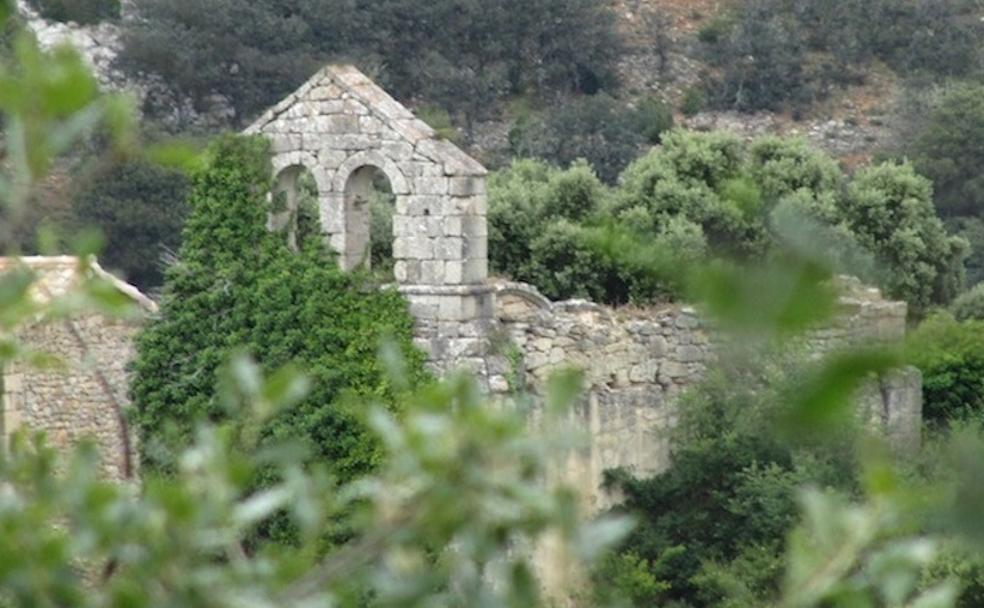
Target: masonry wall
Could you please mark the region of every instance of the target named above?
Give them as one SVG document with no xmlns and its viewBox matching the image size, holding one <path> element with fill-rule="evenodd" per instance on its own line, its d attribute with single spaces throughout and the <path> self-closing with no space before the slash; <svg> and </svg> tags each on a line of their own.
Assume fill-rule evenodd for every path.
<svg viewBox="0 0 984 608">
<path fill-rule="evenodd" d="M 502 394 L 518 387 L 538 395 L 549 375 L 564 367 L 583 369 L 588 387 L 586 396 L 573 415 L 574 426 L 588 438 L 587 447 L 571 454 L 557 476 L 581 489 L 590 511 L 607 508 L 613 499 L 600 489 L 604 470 L 623 466 L 643 475 L 657 473 L 670 465 L 666 432 L 675 423 L 677 398 L 682 391 L 700 381 L 715 358 L 722 336 L 702 321 L 694 308 L 676 305 L 646 310 L 615 310 L 582 301 L 551 303 L 527 285 L 499 284 L 497 291 L 496 314 L 499 334 L 491 337 L 499 355 L 490 359 L 490 388 Z M 856 281 L 844 279 L 839 315 L 833 323 L 809 335 L 806 349 L 817 354 L 850 344 L 888 342 L 905 336 L 906 304 L 883 300 L 878 290 L 866 288 Z M 896 445 L 905 446 L 918 443 L 921 423 L 921 379 L 917 370 L 907 369 L 871 382 L 858 397 L 858 414 L 874 428 L 884 431 Z"/>
<path fill-rule="evenodd" d="M 102 470 L 107 479 L 125 480 L 136 467 L 136 457 L 122 426 L 118 413 L 128 403 L 126 367 L 134 356 L 134 339 L 140 324 L 91 315 L 70 320 L 29 325 L 18 331 L 18 339 L 31 350 L 55 355 L 62 365 L 51 369 L 41 369 L 21 363 L 11 363 L 3 371 L 2 413 L 4 436 L 19 430 L 44 431 L 49 444 L 65 452 L 84 439 L 94 440 L 99 447 Z"/>
</svg>

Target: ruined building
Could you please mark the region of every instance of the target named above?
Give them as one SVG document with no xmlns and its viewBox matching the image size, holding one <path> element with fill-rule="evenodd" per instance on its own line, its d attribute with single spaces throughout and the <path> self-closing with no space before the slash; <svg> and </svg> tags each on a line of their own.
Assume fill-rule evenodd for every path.
<svg viewBox="0 0 984 608">
<path fill-rule="evenodd" d="M 571 454 L 559 477 L 580 487 L 590 508 L 601 508 L 609 503 L 599 488 L 603 471 L 620 465 L 644 473 L 658 471 L 668 465 L 668 445 L 656 432 L 674 423 L 676 395 L 701 378 L 715 351 L 715 337 L 691 307 L 677 306 L 634 312 L 612 309 L 581 301 L 551 303 L 529 286 L 491 281 L 488 276 L 485 169 L 422 122 L 353 67 L 329 66 L 246 129 L 271 139 L 276 180 L 273 197 L 284 205 L 270 208 L 269 228 L 290 232 L 298 204 L 300 176 L 313 176 L 322 230 L 346 269 L 366 262 L 370 245 L 368 201 L 375 180 L 385 179 L 396 199 L 393 223 L 394 276 L 417 322 L 417 342 L 439 372 L 465 366 L 475 372 L 494 394 L 521 387 L 536 393 L 552 370 L 571 365 L 585 370 L 589 389 L 573 415 L 590 440 L 586 447 Z M 5 370 L 3 417 L 8 430 L 19 425 L 37 426 L 67 441 L 87 431 L 119 455 L 119 422 L 113 414 L 126 395 L 123 365 L 132 352 L 132 327 L 86 318 L 73 326 L 29 327 L 25 339 L 42 347 L 52 346 L 81 371 L 65 373 L 29 371 L 21 367 Z M 831 327 L 815 332 L 809 341 L 817 351 L 859 341 L 901 339 L 906 328 L 906 308 L 853 281 L 844 281 L 841 316 Z M 921 385 L 916 370 L 904 370 L 874 382 L 859 399 L 860 414 L 900 445 L 918 442 L 921 419 Z M 109 370 L 101 378 L 92 369 Z"/>
</svg>

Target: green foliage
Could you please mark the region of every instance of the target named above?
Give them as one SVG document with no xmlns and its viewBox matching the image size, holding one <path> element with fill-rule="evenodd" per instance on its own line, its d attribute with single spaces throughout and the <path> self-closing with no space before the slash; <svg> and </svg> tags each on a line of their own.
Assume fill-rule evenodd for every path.
<svg viewBox="0 0 984 608">
<path fill-rule="evenodd" d="M 539 286 L 550 297 L 588 296 L 607 302 L 645 301 L 679 293 L 669 274 L 648 272 L 643 266 L 666 266 L 668 252 L 677 252 L 677 261 L 697 261 L 703 256 L 761 260 L 805 248 L 842 273 L 855 274 L 882 287 L 888 295 L 908 301 L 914 317 L 922 314 L 932 306 L 949 303 L 962 287 L 966 242 L 949 234 L 933 209 L 930 184 L 907 165 L 884 164 L 863 170 L 849 179 L 830 156 L 813 149 L 801 140 L 766 137 L 747 145 L 731 134 L 673 131 L 663 134 L 661 145 L 632 163 L 621 175 L 614 191 L 600 186 L 585 165 L 576 165 L 566 173 L 533 161 L 520 161 L 490 178 L 490 250 L 493 270 Z M 629 259 L 623 250 L 646 249 L 647 264 Z M 598 245 L 607 238 L 619 240 L 619 247 Z M 598 238 L 597 229 L 619 232 Z"/>
<path fill-rule="evenodd" d="M 932 202 L 932 186 L 927 180 L 917 175 L 910 165 L 887 163 L 860 171 L 849 186 L 847 196 L 842 206 L 843 219 L 861 245 L 874 254 L 887 273 L 882 283 L 889 295 L 905 299 L 917 314 L 926 311 L 935 303 L 948 303 L 960 292 L 964 279 L 963 260 L 966 256 L 968 245 L 963 239 L 949 235 L 936 215 Z"/>
<path fill-rule="evenodd" d="M 649 144 L 656 145 L 660 143 L 663 133 L 670 131 L 674 124 L 673 111 L 665 101 L 656 97 L 650 96 L 643 99 L 636 108 L 634 117 L 639 129 Z"/>
<path fill-rule="evenodd" d="M 30 0 L 31 5 L 39 12 L 41 16 L 47 19 L 65 23 L 70 22 L 75 22 L 82 25 L 98 23 L 106 20 L 120 18 L 121 0 Z"/>
<path fill-rule="evenodd" d="M 735 13 L 735 19 L 727 35 L 713 46 L 712 59 L 722 70 L 723 75 L 715 87 L 712 96 L 716 105 L 742 111 L 777 110 L 789 105 L 803 104 L 813 98 L 808 77 L 805 73 L 806 51 L 801 34 L 793 21 L 783 14 L 772 0 L 746 0 Z"/>
<path fill-rule="evenodd" d="M 648 479 L 635 479 L 622 472 L 609 472 L 607 483 L 620 489 L 627 499 L 620 509 L 640 519 L 640 525 L 619 551 L 623 577 L 613 581 L 638 600 L 638 581 L 659 581 L 660 585 L 649 585 L 650 597 L 634 605 L 726 606 L 767 604 L 779 587 L 784 571 L 781 555 L 785 537 L 798 521 L 797 489 L 808 483 L 854 491 L 856 472 L 849 432 L 832 446 L 812 442 L 794 446 L 775 433 L 775 420 L 786 415 L 787 392 L 800 372 L 788 354 L 760 363 L 745 362 L 713 371 L 702 385 L 688 393 L 680 405 L 680 422 L 669 438 L 673 465 L 667 472 Z M 729 604 L 724 600 L 742 595 L 749 597 L 748 604 Z M 626 579 L 626 566 L 641 571 Z M 768 379 L 759 375 L 772 369 Z"/>
<path fill-rule="evenodd" d="M 775 0 L 744 0 L 707 24 L 697 36 L 722 74 L 712 86 L 712 99 L 718 106 L 747 111 L 766 109 L 801 108 L 817 98 L 826 96 L 833 86 L 854 83 L 863 78 L 866 62 L 878 58 L 902 74 L 925 74 L 932 78 L 964 77 L 973 73 L 981 50 L 980 39 L 982 28 L 974 3 L 961 0 L 939 2 L 935 0 L 833 0 L 822 2 Z"/>
<path fill-rule="evenodd" d="M 733 180 L 741 177 L 744 153 L 743 145 L 736 137 L 720 133 L 693 134 L 678 130 L 665 136 L 663 145 L 634 162 L 622 175 L 615 210 L 617 216 L 622 217 L 633 209 L 643 209 L 658 223 L 666 217 L 681 217 L 700 226 L 713 252 L 744 254 L 754 251 L 760 244 L 762 226 L 755 216 L 746 216 L 742 202 L 719 195 L 718 190 L 731 188 L 731 195 L 740 195 Z"/>
<path fill-rule="evenodd" d="M 140 18 L 125 23 L 123 67 L 128 71 L 154 73 L 201 102 L 217 92 L 233 101 L 241 122 L 281 98 L 329 59 L 356 58 L 398 97 L 424 99 L 462 117 L 467 125 L 488 113 L 495 101 L 507 95 L 532 91 L 539 95 L 572 92 L 593 93 L 612 82 L 612 66 L 619 46 L 611 10 L 591 0 L 507 0 L 490 7 L 478 2 L 391 0 L 373 3 L 371 10 L 342 0 L 218 0 L 207 5 L 194 0 L 147 0 L 138 4 Z"/>
<path fill-rule="evenodd" d="M 984 322 L 973 320 L 959 322 L 952 317 L 942 313 L 925 320 L 908 338 L 907 357 L 911 364 L 919 368 L 923 375 L 924 419 L 935 426 L 946 426 L 950 421 L 979 417 L 984 411 Z"/>
<path fill-rule="evenodd" d="M 529 434 L 519 407 L 485 404 L 473 382 L 459 377 L 408 398 L 400 419 L 380 408 L 370 408 L 371 426 L 382 448 L 381 466 L 374 475 L 355 484 L 338 485 L 318 467 L 306 467 L 290 444 L 296 437 L 281 437 L 261 454 L 254 453 L 255 431 L 279 411 L 289 411 L 311 385 L 302 376 L 284 369 L 265 379 L 256 363 L 237 357 L 222 373 L 222 398 L 234 410 L 223 424 L 202 424 L 176 460 L 174 474 L 163 478 L 148 471 L 139 487 L 98 480 L 98 453 L 87 447 L 60 460 L 42 439 L 15 435 L 0 461 L 0 477 L 9 503 L 0 512 L 0 585 L 7 606 L 53 605 L 159 607 L 295 606 L 356 608 L 370 602 L 378 608 L 481 605 L 493 608 L 546 606 L 526 550 L 546 538 L 558 540 L 587 565 L 628 530 L 627 522 L 610 518 L 584 525 L 575 516 L 577 496 L 567 488 L 547 489 L 541 482 L 553 457 L 569 444 L 557 433 Z M 298 531 L 298 547 L 247 550 L 250 535 L 279 513 L 286 513 Z M 346 544 L 324 555 L 320 549 L 323 526 L 340 512 L 354 509 L 359 512 L 359 533 Z M 272 483 L 258 491 L 249 480 L 273 470 Z"/>
<path fill-rule="evenodd" d="M 375 274 L 387 276 L 391 275 L 394 266 L 393 249 L 393 217 L 395 210 L 395 201 L 392 195 L 377 193 L 373 194 L 369 202 L 370 206 L 370 224 L 371 266 Z"/>
<path fill-rule="evenodd" d="M 984 179 L 979 168 L 984 164 L 984 86 L 965 84 L 956 86 L 946 91 L 931 110 L 928 119 L 917 137 L 904 150 L 911 159 L 919 172 L 933 181 L 937 208 L 943 216 L 979 215 L 984 209 Z"/>
<path fill-rule="evenodd" d="M 946 222 L 947 227 L 955 234 L 965 239 L 970 244 L 970 253 L 965 262 L 967 284 L 974 285 L 984 281 L 984 219 L 976 217 L 952 218 Z"/>
<path fill-rule="evenodd" d="M 672 123 L 672 117 L 658 101 L 649 100 L 634 111 L 629 111 L 613 98 L 603 93 L 597 95 L 577 97 L 523 121 L 510 133 L 510 146 L 513 156 L 539 158 L 560 166 L 567 166 L 579 159 L 586 159 L 605 183 L 613 184 L 620 173 L 638 154 L 644 144 L 658 142 L 662 134 Z"/>
<path fill-rule="evenodd" d="M 72 211 L 74 225 L 86 228 L 99 228 L 106 244 L 100 256 L 102 265 L 116 272 L 145 291 L 160 286 L 164 280 L 159 260 L 166 251 L 176 251 L 180 243 L 180 232 L 187 212 L 188 178 L 181 172 L 166 168 L 141 160 L 135 160 L 112 165 L 104 171 L 88 176 L 74 196 Z"/>
<path fill-rule="evenodd" d="M 958 321 L 966 321 L 970 320 L 979 321 L 984 321 L 984 284 L 979 283 L 969 290 L 956 298 L 950 308 L 951 312 Z"/>
<path fill-rule="evenodd" d="M 167 270 L 160 317 L 140 335 L 132 385 L 133 418 L 140 432 L 144 468 L 150 471 L 172 471 L 176 463 L 171 449 L 187 444 L 198 421 L 221 420 L 229 415 L 215 389 L 219 366 L 236 351 L 249 352 L 268 370 L 291 363 L 306 368 L 313 386 L 307 399 L 266 423 L 260 435 L 268 442 L 289 437 L 301 443 L 312 458 L 325 464 L 334 476 L 346 481 L 367 473 L 377 464 L 379 455 L 353 399 L 377 401 L 393 409 L 401 392 L 389 382 L 376 356 L 384 341 L 391 340 L 408 363 L 408 381 L 412 387 L 423 379 L 422 356 L 411 345 L 413 323 L 402 298 L 395 292 L 364 289 L 364 277 L 341 272 L 317 236 L 300 243 L 300 252 L 292 253 L 283 234 L 270 234 L 266 229 L 266 197 L 271 178 L 265 140 L 225 138 L 210 147 L 208 167 L 196 176 L 178 263 Z"/>
<path fill-rule="evenodd" d="M 685 92 L 681 102 L 680 111 L 687 116 L 694 116 L 704 110 L 706 105 L 706 96 L 702 89 L 698 87 L 689 87 Z"/>
</svg>

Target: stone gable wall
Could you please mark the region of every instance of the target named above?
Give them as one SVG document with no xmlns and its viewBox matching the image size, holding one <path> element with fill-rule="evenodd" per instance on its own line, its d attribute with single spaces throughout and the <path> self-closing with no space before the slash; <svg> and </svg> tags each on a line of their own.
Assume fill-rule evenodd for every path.
<svg viewBox="0 0 984 608">
<path fill-rule="evenodd" d="M 44 432 L 50 445 L 66 452 L 82 440 L 94 440 L 99 449 L 102 470 L 106 478 L 120 481 L 133 477 L 136 470 L 136 456 L 131 437 L 120 418 L 121 410 L 129 404 L 127 393 L 128 379 L 126 367 L 135 355 L 134 341 L 140 323 L 108 319 L 101 316 L 86 316 L 68 321 L 40 322 L 21 328 L 16 338 L 31 349 L 55 356 L 60 363 L 56 368 L 40 368 L 21 363 L 10 363 L 3 371 L 2 411 L 4 436 L 19 430 Z"/>
</svg>

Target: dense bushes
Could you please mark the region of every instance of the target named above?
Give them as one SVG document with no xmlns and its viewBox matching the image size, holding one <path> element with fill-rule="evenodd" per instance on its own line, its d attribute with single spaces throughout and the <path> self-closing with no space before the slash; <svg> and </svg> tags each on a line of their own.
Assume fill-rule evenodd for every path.
<svg viewBox="0 0 984 608">
<path fill-rule="evenodd" d="M 98 228 L 101 232 L 106 244 L 99 258 L 104 266 L 118 273 L 142 289 L 147 290 L 160 286 L 164 277 L 160 260 L 166 252 L 176 250 L 180 243 L 181 230 L 187 211 L 188 179 L 183 173 L 138 160 L 121 163 L 93 175 L 87 176 L 72 202 L 72 223 L 83 228 Z"/>
<path fill-rule="evenodd" d="M 933 181 L 936 204 L 941 214 L 949 217 L 981 214 L 984 210 L 984 176 L 981 171 L 984 161 L 984 86 L 964 84 L 956 86 L 944 92 L 931 111 L 921 131 L 911 143 L 904 147 L 904 151 L 913 161 L 918 170 Z"/>
<path fill-rule="evenodd" d="M 908 338 L 907 355 L 910 362 L 921 370 L 923 375 L 924 419 L 933 426 L 944 427 L 952 421 L 975 418 L 980 419 L 984 409 L 984 322 L 976 320 L 960 322 L 946 314 L 939 314 L 924 321 Z"/>
<path fill-rule="evenodd" d="M 539 158 L 560 166 L 566 166 L 579 159 L 586 159 L 605 183 L 613 184 L 623 169 L 636 158 L 645 145 L 658 144 L 664 132 L 673 126 L 673 114 L 663 102 L 655 98 L 646 98 L 635 109 L 628 109 L 608 95 L 601 93 L 596 95 L 577 97 L 545 112 L 521 120 L 510 134 L 510 151 L 514 156 Z"/>
<path fill-rule="evenodd" d="M 916 316 L 936 305 L 949 303 L 962 286 L 966 241 L 949 235 L 933 209 L 930 184 L 908 165 L 885 164 L 862 170 L 850 180 L 831 158 L 800 141 L 768 137 L 747 145 L 734 136 L 720 133 L 700 134 L 674 130 L 662 136 L 662 145 L 632 163 L 621 175 L 616 189 L 609 189 L 594 178 L 589 167 L 579 163 L 566 172 L 536 162 L 520 161 L 490 179 L 490 251 L 493 270 L 539 285 L 549 297 L 589 296 L 610 303 L 651 299 L 673 293 L 673 287 L 643 269 L 661 258 L 660 250 L 693 262 L 705 254 L 758 260 L 788 248 L 810 247 L 839 271 L 856 274 L 883 287 L 890 296 L 907 300 Z M 632 261 L 635 253 L 648 248 L 647 265 Z"/>
<path fill-rule="evenodd" d="M 371 469 L 376 461 L 375 444 L 364 429 L 359 412 L 348 408 L 348 394 L 395 407 L 396 394 L 377 357 L 383 339 L 391 339 L 408 361 L 408 379 L 412 385 L 422 378 L 422 355 L 412 348 L 412 320 L 401 297 L 395 292 L 366 289 L 360 276 L 341 272 L 318 238 L 306 239 L 296 254 L 289 249 L 283 234 L 267 233 L 265 201 L 271 178 L 264 140 L 225 138 L 211 147 L 209 168 L 196 175 L 179 263 L 168 268 L 160 317 L 140 335 L 132 385 L 133 417 L 140 434 L 143 467 L 167 471 L 172 465 L 169 447 L 186 443 L 197 420 L 222 419 L 227 414 L 216 390 L 217 371 L 235 351 L 247 351 L 269 370 L 289 364 L 303 367 L 314 383 L 308 397 L 297 406 L 273 416 L 260 430 L 261 441 L 289 439 L 301 443 L 310 457 L 322 463 L 339 479 L 351 479 Z"/>
<path fill-rule="evenodd" d="M 977 283 L 973 288 L 957 297 L 950 308 L 958 321 L 975 320 L 984 321 L 984 283 Z"/>
<path fill-rule="evenodd" d="M 884 164 L 862 170 L 852 182 L 842 208 L 844 221 L 863 247 L 875 254 L 885 273 L 880 282 L 891 296 L 905 298 L 916 311 L 924 311 L 934 304 L 945 304 L 951 301 L 963 288 L 964 274 L 962 263 L 967 253 L 967 243 L 962 239 L 948 235 L 942 223 L 936 215 L 932 203 L 932 186 L 927 180 L 915 174 L 910 165 Z"/>
<path fill-rule="evenodd" d="M 902 74 L 924 73 L 936 78 L 971 75 L 978 63 L 982 26 L 974 11 L 973 3 L 963 0 L 837 0 L 821 2 L 805 0 L 744 0 L 703 29 L 699 36 L 711 59 L 721 70 L 721 78 L 709 84 L 712 99 L 718 106 L 746 110 L 797 108 L 825 95 L 832 85 L 850 83 L 863 77 L 865 61 L 879 58 Z"/>
<path fill-rule="evenodd" d="M 770 605 L 784 573 L 782 557 L 787 535 L 798 520 L 797 489 L 808 484 L 854 492 L 856 474 L 850 433 L 844 433 L 840 445 L 822 446 L 805 444 L 795 447 L 773 434 L 774 422 L 787 404 L 782 387 L 794 378 L 796 365 L 774 361 L 760 369 L 775 369 L 773 380 L 760 390 L 751 388 L 764 382 L 753 364 L 722 368 L 712 372 L 705 382 L 685 396 L 679 407 L 680 421 L 670 437 L 673 466 L 664 473 L 648 479 L 635 479 L 622 470 L 608 473 L 607 484 L 624 492 L 626 500 L 620 509 L 640 519 L 638 527 L 600 574 L 602 588 L 609 585 L 639 606 L 751 606 Z"/>
<path fill-rule="evenodd" d="M 242 121 L 282 97 L 327 60 L 354 58 L 397 96 L 423 98 L 462 116 L 466 122 L 488 111 L 491 102 L 507 93 L 596 92 L 613 81 L 611 65 L 619 49 L 610 9 L 592 0 L 504 0 L 491 7 L 479 2 L 392 0 L 357 6 L 344 0 L 221 0 L 205 4 L 195 0 L 146 0 L 138 6 L 141 18 L 125 24 L 123 65 L 129 72 L 153 72 L 200 101 L 217 92 L 233 101 Z"/>
<path fill-rule="evenodd" d="M 46 19 L 62 22 L 75 22 L 81 24 L 91 24 L 100 22 L 104 20 L 118 18 L 120 14 L 121 4 L 120 0 L 30 0 L 30 4 Z"/>
</svg>

